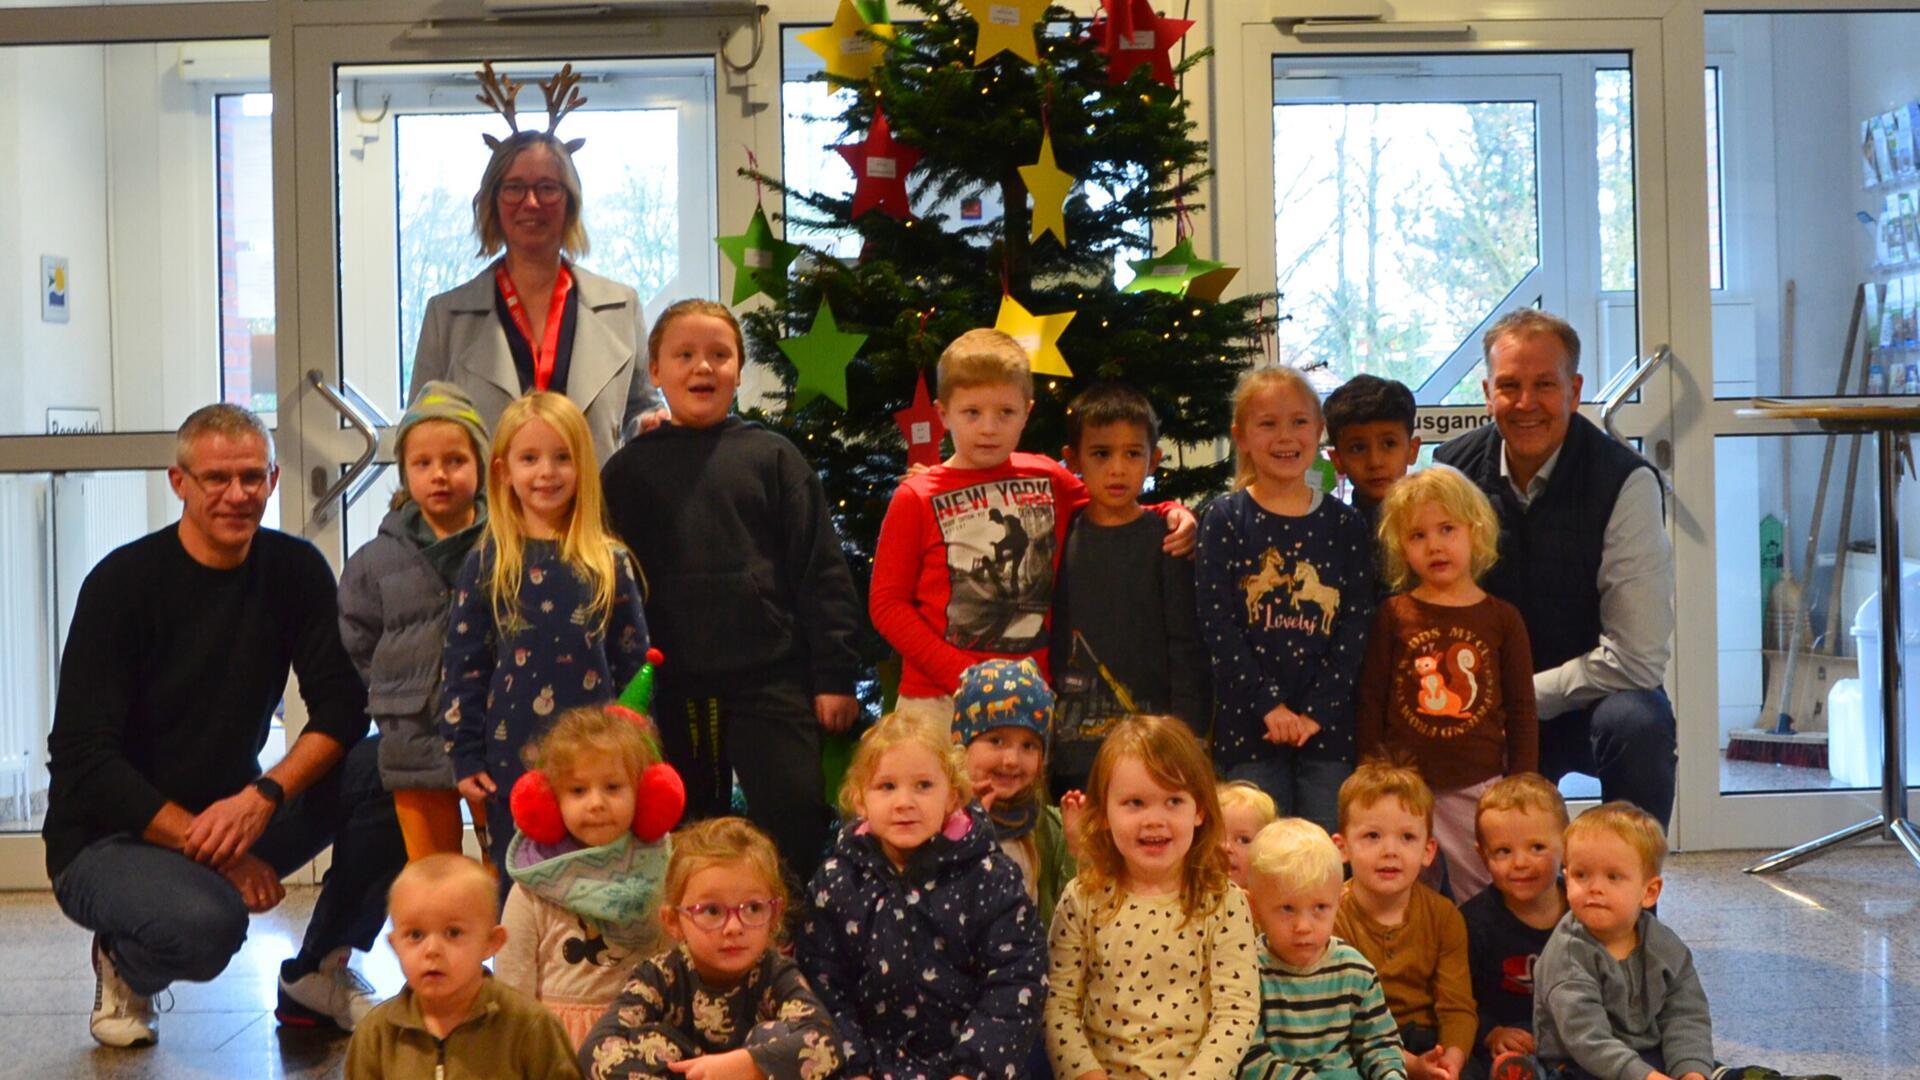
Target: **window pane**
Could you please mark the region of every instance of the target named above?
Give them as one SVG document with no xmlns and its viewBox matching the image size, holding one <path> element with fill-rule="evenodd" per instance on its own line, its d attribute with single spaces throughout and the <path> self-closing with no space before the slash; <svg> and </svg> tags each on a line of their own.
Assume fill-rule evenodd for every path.
<svg viewBox="0 0 1920 1080">
<path fill-rule="evenodd" d="M 1274 107 L 1277 269 L 1283 311 L 1291 318 L 1280 326 L 1282 357 L 1295 364 L 1325 364 L 1317 375 L 1330 387 L 1364 371 L 1419 387 L 1541 263 L 1536 156 L 1538 114 L 1530 102 L 1481 101 L 1335 104 L 1281 104 Z M 1462 391 L 1478 396 L 1477 380 L 1467 380 Z"/>
<path fill-rule="evenodd" d="M 1724 288 L 1723 209 L 1722 170 L 1721 73 L 1718 67 L 1708 67 L 1705 73 L 1707 175 L 1710 289 Z"/>
<path fill-rule="evenodd" d="M 1635 287 L 1635 245 L 1633 189 L 1632 98 L 1630 72 L 1623 68 L 1595 71 L 1595 101 L 1598 183 L 1596 188 L 1599 217 L 1603 291 L 1632 291 Z"/>
<path fill-rule="evenodd" d="M 1829 437 L 1818 435 L 1724 436 L 1714 440 L 1720 739 L 1722 792 L 1879 787 L 1881 766 L 1878 655 L 1877 459 L 1872 441 L 1848 435 L 1835 440 L 1837 471 L 1823 493 L 1818 474 Z M 1906 708 L 1909 775 L 1913 775 L 1920 699 L 1911 689 L 1917 670 L 1910 643 Z M 1902 609 L 1907 641 L 1920 640 L 1920 602 Z M 1920 588 L 1920 561 L 1907 560 L 1908 599 Z M 1858 469 L 1850 487 L 1843 478 L 1858 442 Z M 1824 493 L 1821 521 L 1812 519 L 1813 504 Z M 1808 533 L 1815 534 L 1809 563 Z"/>
<path fill-rule="evenodd" d="M 272 96 L 268 93 L 220 94 L 216 99 L 216 150 L 219 194 L 220 302 L 222 400 L 246 406 L 268 416 L 276 412 L 275 330 L 271 145 Z"/>
<path fill-rule="evenodd" d="M 270 179 L 252 148 L 264 145 L 271 117 L 248 115 L 244 97 L 217 117 L 216 99 L 267 81 L 265 41 L 152 43 L 0 48 L 0 85 L 8 86 L 10 123 L 0 124 L 0 161 L 20 164 L 15 182 L 0 187 L 0 310 L 0 435 L 173 430 L 193 409 L 224 397 L 264 407 L 273 423 L 271 382 L 273 307 Z M 230 116 L 235 125 L 223 139 L 220 128 Z M 240 259 L 223 274 L 226 258 Z"/>
<path fill-rule="evenodd" d="M 1910 45 L 1920 33 L 1920 12 L 1821 12 L 1711 15 L 1706 18 L 1709 101 L 1719 103 L 1720 123 L 1709 127 L 1707 169 L 1719 178 L 1725 201 L 1710 204 L 1709 222 L 1725 218 L 1724 238 L 1709 237 L 1708 265 L 1724 264 L 1727 288 L 1712 298 L 1714 394 L 1722 398 L 1920 393 L 1920 177 L 1915 167 L 1915 128 L 1920 119 L 1920 71 Z"/>
</svg>

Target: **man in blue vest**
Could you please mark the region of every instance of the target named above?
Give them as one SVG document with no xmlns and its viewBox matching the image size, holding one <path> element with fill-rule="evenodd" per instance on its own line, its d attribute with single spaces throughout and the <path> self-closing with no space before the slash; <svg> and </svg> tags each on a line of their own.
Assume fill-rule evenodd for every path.
<svg viewBox="0 0 1920 1080">
<path fill-rule="evenodd" d="M 1580 416 L 1579 336 L 1565 320 L 1528 307 L 1501 318 L 1482 340 L 1488 369 L 1483 387 L 1493 423 L 1443 445 L 1435 459 L 1462 470 L 1488 494 L 1501 519 L 1499 560 L 1482 585 L 1521 610 L 1531 639 L 1539 720 L 1541 771 L 1554 781 L 1574 770 L 1599 777 L 1604 798 L 1631 800 L 1667 825 L 1675 791 L 1675 716 L 1662 686 L 1673 627 L 1674 564 L 1663 518 L 1663 488 L 1653 465 Z"/>
</svg>

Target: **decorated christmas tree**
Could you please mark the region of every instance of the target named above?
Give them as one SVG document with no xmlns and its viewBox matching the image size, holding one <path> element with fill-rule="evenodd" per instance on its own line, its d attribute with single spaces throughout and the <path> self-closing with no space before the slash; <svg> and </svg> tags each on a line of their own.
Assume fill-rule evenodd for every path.
<svg viewBox="0 0 1920 1080">
<path fill-rule="evenodd" d="M 853 90 L 838 150 L 854 171 L 852 197 L 789 189 L 775 177 L 744 171 L 788 199 L 790 230 L 858 231 L 860 256 L 849 261 L 780 241 L 761 212 L 744 233 L 720 241 L 739 270 L 736 303 L 761 290 L 774 300 L 744 315 L 751 356 L 777 370 L 788 394 L 779 407 L 749 413 L 792 438 L 822 476 L 864 594 L 874 543 L 892 491 L 911 460 L 932 464 L 946 454 L 929 396 L 940 351 L 966 329 L 998 325 L 1023 343 L 1032 357 L 1037 401 L 1021 448 L 1058 456 L 1070 398 L 1100 380 L 1123 380 L 1153 401 L 1173 451 L 1154 478 L 1153 497 L 1193 500 L 1226 487 L 1231 463 L 1187 464 L 1181 452 L 1227 436 L 1233 382 L 1257 356 L 1276 316 L 1273 295 L 1220 299 L 1234 271 L 1197 254 L 1187 218 L 1207 169 L 1205 143 L 1195 138 L 1178 79 L 1207 55 L 1182 53 L 1187 21 L 1163 17 L 1144 0 L 1109 0 L 1093 20 L 1042 0 L 907 0 L 898 24 L 890 23 L 880 0 L 843 0 L 836 24 L 802 38 L 827 59 L 826 81 Z M 1136 275 L 1124 290 L 1115 284 L 1116 259 L 1127 259 Z"/>
</svg>

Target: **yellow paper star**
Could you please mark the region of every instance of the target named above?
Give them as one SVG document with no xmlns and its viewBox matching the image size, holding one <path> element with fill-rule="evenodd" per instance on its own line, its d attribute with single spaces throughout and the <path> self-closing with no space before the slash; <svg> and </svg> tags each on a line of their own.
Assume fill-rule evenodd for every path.
<svg viewBox="0 0 1920 1080">
<path fill-rule="evenodd" d="M 1077 179 L 1056 167 L 1049 131 L 1044 133 L 1038 162 L 1017 168 L 1033 199 L 1030 241 L 1036 240 L 1045 232 L 1052 232 L 1062 247 L 1067 245 L 1064 213 L 1064 204 Z"/>
<path fill-rule="evenodd" d="M 866 80 L 884 55 L 886 47 L 884 42 L 870 40 L 860 34 L 863 29 L 890 40 L 895 34 L 891 23 L 867 23 L 851 0 L 840 0 L 833 23 L 829 26 L 797 35 L 797 40 L 822 57 L 829 75 L 855 81 Z"/>
<path fill-rule="evenodd" d="M 1011 52 L 1033 66 L 1039 63 L 1034 30 L 1035 25 L 1044 15 L 1050 0 L 962 0 L 962 4 L 979 26 L 973 62 L 976 67 L 1001 52 Z"/>
<path fill-rule="evenodd" d="M 1072 373 L 1056 342 L 1077 313 L 1072 311 L 1035 316 L 1010 295 L 1003 295 L 1003 301 L 996 318 L 995 328 L 1014 338 L 1028 354 L 1032 373 L 1072 377 Z"/>
</svg>

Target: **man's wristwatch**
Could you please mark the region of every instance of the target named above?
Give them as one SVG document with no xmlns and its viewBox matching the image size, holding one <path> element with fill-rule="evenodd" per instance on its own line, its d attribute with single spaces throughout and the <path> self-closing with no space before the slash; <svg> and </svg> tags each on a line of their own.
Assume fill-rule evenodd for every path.
<svg viewBox="0 0 1920 1080">
<path fill-rule="evenodd" d="M 262 776 L 253 781 L 251 786 L 269 800 L 277 810 L 283 806 L 286 798 L 286 793 L 281 784 L 267 776 Z"/>
</svg>

